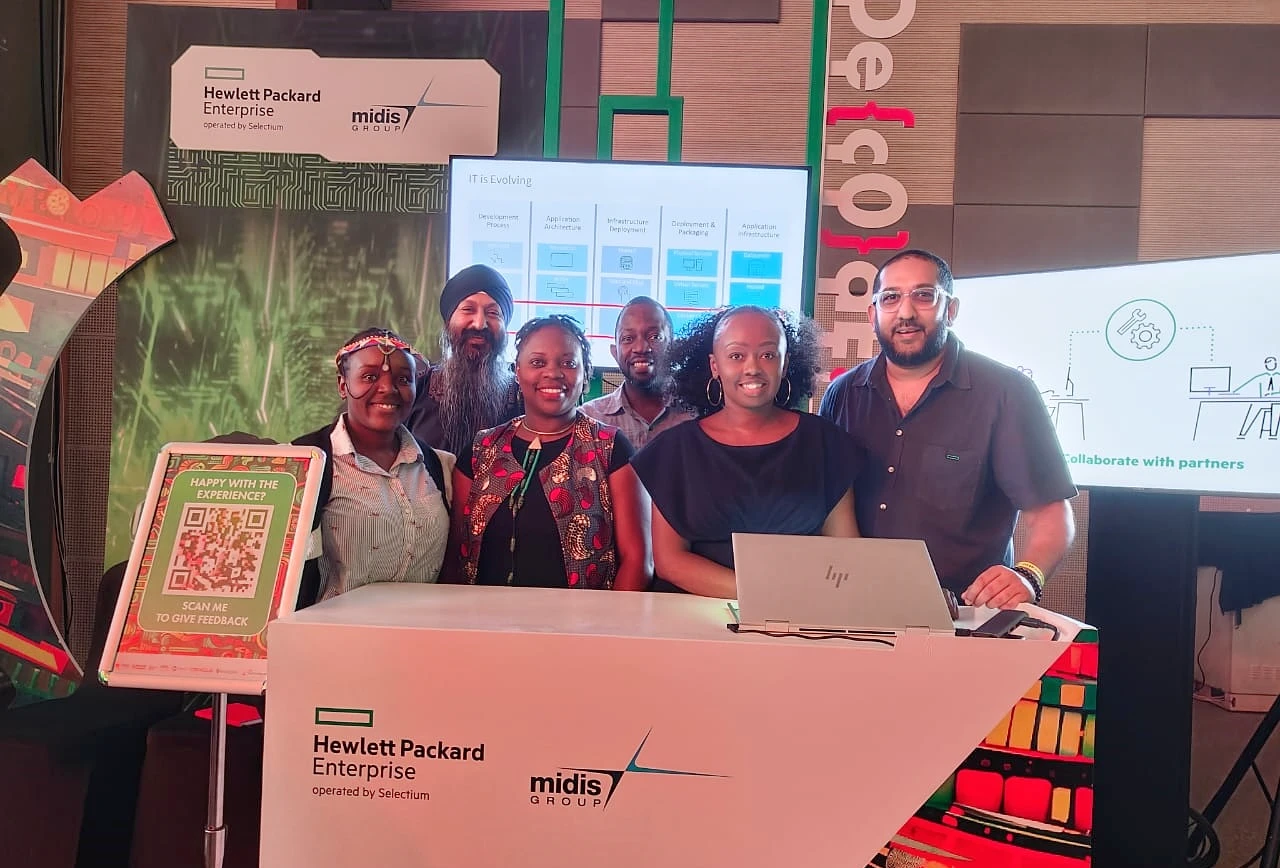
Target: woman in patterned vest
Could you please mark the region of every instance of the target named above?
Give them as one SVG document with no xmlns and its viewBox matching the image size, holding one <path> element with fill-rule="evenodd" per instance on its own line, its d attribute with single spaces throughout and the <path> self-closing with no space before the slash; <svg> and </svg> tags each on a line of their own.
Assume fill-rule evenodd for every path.
<svg viewBox="0 0 1280 868">
<path fill-rule="evenodd" d="M 576 321 L 561 315 L 530 320 L 517 333 L 515 372 L 527 414 L 498 427 L 479 432 L 470 447 L 459 454 L 453 480 L 452 532 L 443 580 L 471 584 L 631 590 L 646 590 L 653 575 L 648 526 L 650 511 L 649 498 L 628 463 L 634 447 L 620 432 L 581 413 L 578 405 L 591 374 L 589 342 Z"/>
</svg>

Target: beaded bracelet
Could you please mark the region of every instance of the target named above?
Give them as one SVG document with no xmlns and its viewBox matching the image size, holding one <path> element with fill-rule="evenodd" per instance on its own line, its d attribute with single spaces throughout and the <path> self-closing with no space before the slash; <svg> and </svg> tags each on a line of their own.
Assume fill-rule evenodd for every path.
<svg viewBox="0 0 1280 868">
<path fill-rule="evenodd" d="M 1032 587 L 1034 594 L 1034 604 L 1040 602 L 1045 582 L 1045 577 L 1043 571 L 1033 563 L 1026 561 L 1019 561 L 1012 569 L 1027 580 Z"/>
</svg>

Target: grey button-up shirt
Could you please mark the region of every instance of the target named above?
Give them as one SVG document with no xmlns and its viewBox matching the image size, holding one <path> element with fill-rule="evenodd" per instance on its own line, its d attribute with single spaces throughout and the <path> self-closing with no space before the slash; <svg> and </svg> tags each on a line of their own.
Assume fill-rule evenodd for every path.
<svg viewBox="0 0 1280 868">
<path fill-rule="evenodd" d="M 611 393 L 585 403 L 582 408 L 587 415 L 600 422 L 617 427 L 638 451 L 649 440 L 661 432 L 694 418 L 693 414 L 668 406 L 650 423 L 635 411 L 626 397 L 624 387 L 620 385 Z"/>
</svg>

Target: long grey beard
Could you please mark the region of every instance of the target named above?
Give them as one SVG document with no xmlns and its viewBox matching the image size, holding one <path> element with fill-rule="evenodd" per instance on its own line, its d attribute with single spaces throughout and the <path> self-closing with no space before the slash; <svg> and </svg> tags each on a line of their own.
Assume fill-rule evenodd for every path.
<svg viewBox="0 0 1280 868">
<path fill-rule="evenodd" d="M 441 370 L 443 378 L 443 393 L 440 401 L 439 412 L 445 441 L 444 448 L 455 455 L 470 445 L 478 432 L 504 422 L 512 378 L 500 354 L 490 354 L 473 367 L 461 353 L 453 353 L 446 360 Z"/>
</svg>

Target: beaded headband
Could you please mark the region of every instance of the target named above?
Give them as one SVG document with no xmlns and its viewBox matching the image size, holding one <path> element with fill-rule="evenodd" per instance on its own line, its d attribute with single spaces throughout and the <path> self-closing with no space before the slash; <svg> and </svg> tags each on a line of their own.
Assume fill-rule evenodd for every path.
<svg viewBox="0 0 1280 868">
<path fill-rule="evenodd" d="M 384 332 L 370 335 L 351 341 L 342 347 L 335 355 L 335 364 L 341 373 L 343 360 L 349 355 L 369 347 L 377 347 L 384 355 L 382 371 L 389 370 L 388 357 L 396 351 L 405 351 L 413 358 L 420 369 L 425 369 L 426 361 L 411 345 L 389 333 Z"/>
</svg>

